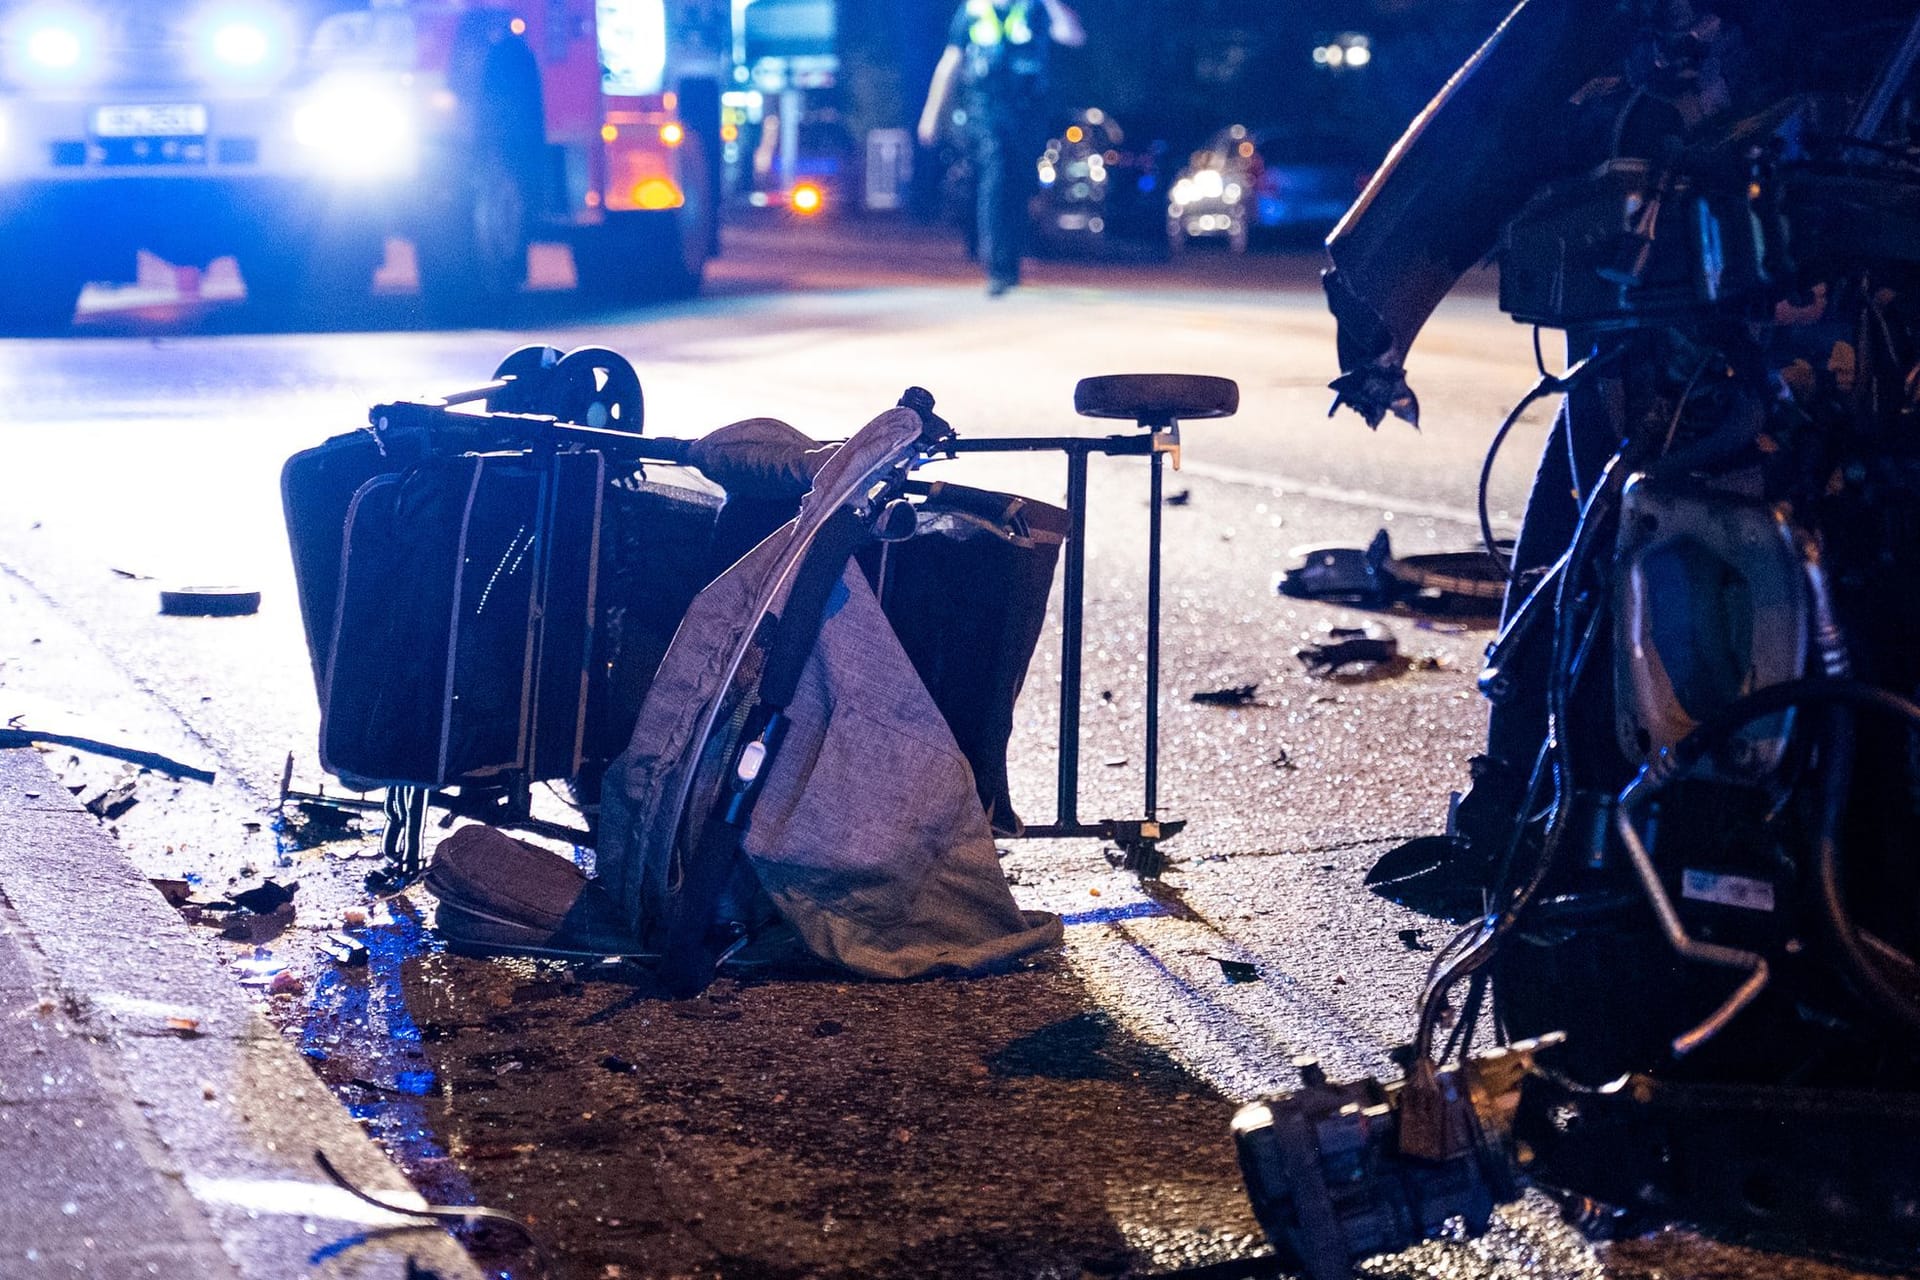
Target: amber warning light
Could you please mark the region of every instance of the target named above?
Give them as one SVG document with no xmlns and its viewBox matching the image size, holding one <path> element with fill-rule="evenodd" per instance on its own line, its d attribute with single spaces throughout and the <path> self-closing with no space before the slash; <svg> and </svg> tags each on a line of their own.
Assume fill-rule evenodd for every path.
<svg viewBox="0 0 1920 1280">
<path fill-rule="evenodd" d="M 818 186 L 808 183 L 803 183 L 794 188 L 790 196 L 790 207 L 798 214 L 811 216 L 820 212 L 824 204 L 824 194 Z"/>
</svg>

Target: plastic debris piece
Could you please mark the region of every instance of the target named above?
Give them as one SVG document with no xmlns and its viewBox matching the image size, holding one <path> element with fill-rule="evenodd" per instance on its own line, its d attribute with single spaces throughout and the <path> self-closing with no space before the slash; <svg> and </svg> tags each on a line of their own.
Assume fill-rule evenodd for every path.
<svg viewBox="0 0 1920 1280">
<path fill-rule="evenodd" d="M 1238 706 L 1248 705 L 1254 702 L 1258 687 L 1257 683 L 1229 686 L 1213 689 L 1196 691 L 1189 697 L 1193 703 L 1205 705 Z"/>
<path fill-rule="evenodd" d="M 362 967 L 368 964 L 369 956 L 368 947 L 360 940 L 341 933 L 331 933 L 322 938 L 321 947 L 336 963 L 348 967 Z"/>
<path fill-rule="evenodd" d="M 83 807 L 101 819 L 111 821 L 122 816 L 139 802 L 136 779 L 130 775 L 118 779 L 89 794 L 82 800 Z"/>
<path fill-rule="evenodd" d="M 617 1055 L 609 1054 L 602 1058 L 600 1064 L 602 1068 L 610 1072 L 629 1075 L 637 1074 L 638 1070 L 637 1065 Z"/>
<path fill-rule="evenodd" d="M 293 899 L 299 888 L 298 881 L 283 885 L 268 877 L 257 887 L 230 895 L 231 901 L 237 906 L 264 915 L 273 913 Z"/>
<path fill-rule="evenodd" d="M 1312 675 L 1331 675 L 1348 666 L 1359 665 L 1381 666 L 1395 661 L 1400 656 L 1397 638 L 1385 627 L 1371 623 L 1361 627 L 1335 627 L 1329 629 L 1327 643 L 1300 647 L 1294 652 Z"/>
<path fill-rule="evenodd" d="M 1211 957 L 1219 966 L 1226 981 L 1230 984 L 1238 984 L 1256 982 L 1262 980 L 1257 968 L 1253 963 L 1216 955 Z"/>
<path fill-rule="evenodd" d="M 1387 532 L 1382 529 L 1365 549 L 1329 544 L 1299 547 L 1291 553 L 1300 560 L 1296 567 L 1282 572 L 1275 585 L 1276 592 L 1295 598 L 1325 600 L 1371 606 L 1385 603 L 1391 591 L 1391 585 L 1380 570 L 1391 554 Z"/>
<path fill-rule="evenodd" d="M 272 982 L 275 976 L 284 971 L 285 964 L 264 947 L 256 947 L 251 956 L 236 962 L 235 967 L 240 973 L 243 985 L 265 986 Z"/>
<path fill-rule="evenodd" d="M 166 1018 L 164 1026 L 167 1031 L 182 1038 L 195 1038 L 202 1034 L 200 1018 L 182 1015 L 177 1015 Z"/>
<path fill-rule="evenodd" d="M 257 590 L 233 586 L 183 586 L 160 591 L 160 613 L 170 616 L 225 617 L 252 615 L 259 610 L 262 594 Z"/>
</svg>

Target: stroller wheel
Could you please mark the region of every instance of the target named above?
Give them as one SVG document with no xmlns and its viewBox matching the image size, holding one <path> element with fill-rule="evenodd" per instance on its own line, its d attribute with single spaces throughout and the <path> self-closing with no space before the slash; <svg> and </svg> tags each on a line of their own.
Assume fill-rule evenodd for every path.
<svg viewBox="0 0 1920 1280">
<path fill-rule="evenodd" d="M 602 347 L 582 347 L 566 354 L 553 369 L 544 408 L 563 422 L 640 434 L 643 428 L 644 407 L 641 383 L 631 364 L 617 353 Z"/>
</svg>

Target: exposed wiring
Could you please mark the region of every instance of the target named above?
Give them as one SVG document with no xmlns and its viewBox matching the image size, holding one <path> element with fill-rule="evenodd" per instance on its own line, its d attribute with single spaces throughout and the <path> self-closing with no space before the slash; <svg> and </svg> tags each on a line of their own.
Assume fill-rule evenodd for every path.
<svg viewBox="0 0 1920 1280">
<path fill-rule="evenodd" d="M 1489 508 L 1489 491 L 1493 469 L 1505 441 L 1522 416 L 1534 403 L 1548 395 L 1569 393 L 1589 374 L 1616 357 L 1618 350 L 1588 355 L 1563 373 L 1555 374 L 1545 370 L 1537 326 L 1534 332 L 1535 363 L 1540 375 L 1536 383 L 1511 410 L 1493 436 L 1484 457 L 1476 491 L 1476 509 L 1484 547 L 1510 583 L 1515 573 L 1513 557 L 1502 550 L 1493 532 Z M 1570 424 L 1563 423 L 1558 429 L 1565 430 L 1569 464 L 1577 488 L 1578 470 L 1574 463 L 1574 446 Z M 1578 495 L 1576 501 L 1584 503 L 1585 495 Z"/>
<path fill-rule="evenodd" d="M 1535 402 L 1558 389 L 1559 380 L 1544 375 L 1514 407 L 1503 421 L 1489 444 L 1480 473 L 1477 491 L 1476 507 L 1484 548 L 1510 583 L 1514 574 L 1513 557 L 1501 549 L 1493 532 L 1489 510 L 1489 487 L 1494 464 L 1506 439 L 1525 411 Z"/>
</svg>

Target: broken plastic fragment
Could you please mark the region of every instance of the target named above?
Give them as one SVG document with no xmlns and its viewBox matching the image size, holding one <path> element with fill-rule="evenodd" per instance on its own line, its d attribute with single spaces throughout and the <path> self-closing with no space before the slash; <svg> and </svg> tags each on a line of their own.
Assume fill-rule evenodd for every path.
<svg viewBox="0 0 1920 1280">
<path fill-rule="evenodd" d="M 1247 983 L 1260 981 L 1260 975 L 1254 963 L 1220 956 L 1212 956 L 1221 969 L 1223 976 L 1229 984 Z"/>
<path fill-rule="evenodd" d="M 1251 683 L 1194 692 L 1189 698 L 1193 703 L 1205 705 L 1240 706 L 1253 703 L 1258 689 L 1258 683 Z"/>
<path fill-rule="evenodd" d="M 246 985 L 265 986 L 272 982 L 275 976 L 285 970 L 285 964 L 264 947 L 256 947 L 251 956 L 236 962 L 235 967 L 241 975 L 241 982 Z"/>
<path fill-rule="evenodd" d="M 1294 652 L 1312 675 L 1331 675 L 1349 665 L 1365 664 L 1378 665 L 1393 662 L 1399 657 L 1398 641 L 1384 626 L 1370 623 L 1363 627 L 1336 627 L 1329 630 L 1327 643 L 1300 647 Z"/>
<path fill-rule="evenodd" d="M 322 938 L 321 947 L 336 963 L 349 967 L 360 967 L 368 964 L 369 954 L 367 946 L 360 940 L 341 933 L 331 933 Z"/>
</svg>

